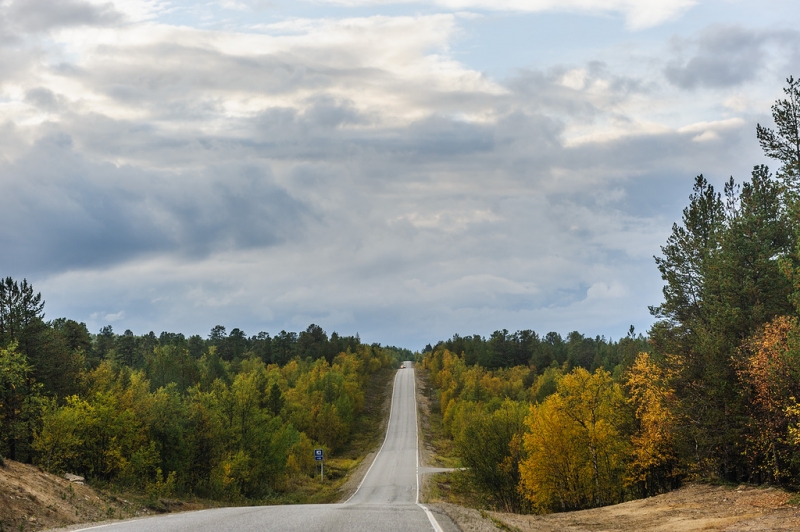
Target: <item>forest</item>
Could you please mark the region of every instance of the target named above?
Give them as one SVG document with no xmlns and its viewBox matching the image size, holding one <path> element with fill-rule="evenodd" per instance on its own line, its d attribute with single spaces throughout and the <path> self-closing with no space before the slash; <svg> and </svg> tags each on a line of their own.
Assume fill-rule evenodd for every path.
<svg viewBox="0 0 800 532">
<path fill-rule="evenodd" d="M 510 511 L 543 513 L 596 507 L 664 492 L 692 480 L 776 485 L 792 490 L 800 489 L 800 174 L 800 82 L 789 77 L 783 98 L 771 107 L 776 129 L 757 125 L 756 137 L 766 156 L 778 162 L 776 173 L 761 164 L 753 168 L 750 178 L 740 183 L 730 178 L 719 191 L 701 175 L 696 178 L 680 222 L 675 224 L 655 263 L 664 282 L 662 303 L 649 308 L 655 320 L 646 337 L 630 335 L 616 342 L 571 333 L 565 341 L 556 332 L 540 337 L 532 331 L 496 331 L 490 338 L 457 336 L 427 348 L 418 358 L 436 392 L 435 406 L 444 432 L 452 443 L 469 485 L 484 506 Z"/>
<path fill-rule="evenodd" d="M 789 77 L 783 98 L 771 107 L 776 129 L 757 125 L 756 137 L 765 154 L 778 163 L 775 173 L 761 164 L 741 183 L 730 178 L 719 191 L 701 175 L 697 176 L 686 207 L 654 262 L 664 282 L 662 303 L 649 307 L 655 322 L 645 336 L 631 331 L 618 341 L 579 334 L 495 331 L 490 337 L 457 335 L 415 354 L 406 349 L 363 344 L 358 337 L 329 334 L 313 323 L 304 332 L 248 335 L 237 328 L 214 327 L 206 338 L 166 332 L 139 336 L 128 330 L 118 335 L 109 325 L 93 335 L 84 324 L 63 317 L 46 322 L 42 296 L 25 280 L 0 280 L 0 457 L 36 464 L 48 471 L 78 473 L 99 484 L 161 495 L 185 494 L 232 502 L 293 501 L 292 492 L 315 474 L 312 449 L 320 447 L 334 457 L 352 444 L 365 410 L 365 390 L 375 374 L 413 357 L 435 390 L 434 413 L 452 444 L 470 488 L 484 506 L 518 512 L 553 512 L 595 507 L 665 492 L 691 480 L 767 484 L 800 490 L 800 82 Z"/>
<path fill-rule="evenodd" d="M 329 335 L 315 324 L 298 334 L 282 331 L 273 337 L 263 332 L 249 338 L 242 330 L 215 326 L 206 338 L 165 332 L 136 336 L 129 330 L 117 335 L 110 325 L 91 335 L 84 324 L 66 318 L 44 321 L 44 301 L 28 282 L 5 278 L 0 285 L 0 457 L 36 464 L 49 472 L 79 474 L 98 485 L 144 493 L 153 498 L 188 495 L 230 502 L 294 502 L 316 472 L 313 449 L 322 448 L 328 457 L 340 455 L 351 443 L 365 410 L 365 390 L 374 375 L 414 355 L 405 349 L 362 344 L 358 337 Z"/>
</svg>

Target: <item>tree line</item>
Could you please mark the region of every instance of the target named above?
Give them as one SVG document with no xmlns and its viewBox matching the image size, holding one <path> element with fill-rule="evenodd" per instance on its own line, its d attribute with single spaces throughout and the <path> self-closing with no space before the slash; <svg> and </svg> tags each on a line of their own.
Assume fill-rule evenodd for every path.
<svg viewBox="0 0 800 532">
<path fill-rule="evenodd" d="M 21 283 L 7 277 L 0 284 L 0 456 L 36 464 L 51 472 L 71 472 L 108 485 L 141 490 L 155 497 L 183 493 L 230 501 L 279 500 L 314 475 L 313 448 L 324 448 L 330 457 L 345 450 L 364 411 L 365 389 L 371 375 L 412 355 L 408 350 L 363 344 L 358 337 L 330 335 L 314 324 L 299 333 L 259 334 L 248 337 L 241 330 L 215 326 L 207 338 L 171 333 L 135 335 L 129 330 L 117 335 L 109 325 L 93 336 L 83 323 L 61 318 L 50 321 L 44 319 L 44 300 L 25 279 Z"/>
<path fill-rule="evenodd" d="M 757 125 L 756 136 L 764 152 L 780 164 L 775 174 L 766 165 L 755 166 L 749 179 L 739 184 L 731 177 L 719 191 L 701 175 L 696 178 L 687 205 L 655 261 L 664 283 L 662 304 L 649 308 L 656 319 L 646 338 L 630 336 L 617 342 L 590 341 L 572 332 L 564 343 L 553 332 L 541 338 L 530 331 L 494 333 L 490 339 L 454 337 L 426 351 L 421 361 L 437 391 L 444 428 L 455 443 L 472 483 L 490 505 L 516 511 L 561 511 L 603 505 L 673 489 L 688 479 L 710 479 L 732 482 L 766 483 L 800 489 L 800 191 L 800 82 L 789 77 L 782 98 L 771 107 L 776 129 Z"/>
<path fill-rule="evenodd" d="M 600 336 L 589 338 L 577 331 L 570 332 L 565 338 L 555 331 L 541 336 L 532 330 L 522 330 L 511 333 L 507 330 L 496 331 L 487 338 L 477 335 L 463 337 L 456 334 L 450 339 L 438 342 L 435 349 L 444 348 L 454 353 L 462 354 L 467 365 L 476 365 L 489 369 L 504 368 L 525 365 L 540 371 L 552 366 L 582 367 L 591 370 L 601 367 L 612 369 L 629 365 L 633 360 L 638 352 L 649 350 L 647 339 L 640 334 L 635 334 L 635 329 L 631 326 L 628 335 L 618 341 L 613 341 Z M 433 352 L 434 348 L 428 344 L 422 354 Z"/>
</svg>

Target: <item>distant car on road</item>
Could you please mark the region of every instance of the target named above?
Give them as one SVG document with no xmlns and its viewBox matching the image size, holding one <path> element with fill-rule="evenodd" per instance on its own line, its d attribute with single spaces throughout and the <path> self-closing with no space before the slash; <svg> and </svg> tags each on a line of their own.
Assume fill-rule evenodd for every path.
<svg viewBox="0 0 800 532">
<path fill-rule="evenodd" d="M 400 369 L 405 369 L 405 365 L 403 364 L 401 364 Z"/>
</svg>

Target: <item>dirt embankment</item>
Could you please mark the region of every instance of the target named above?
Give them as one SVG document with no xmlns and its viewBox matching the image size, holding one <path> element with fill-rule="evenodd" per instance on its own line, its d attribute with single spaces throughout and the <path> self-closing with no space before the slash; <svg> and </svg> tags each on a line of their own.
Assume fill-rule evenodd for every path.
<svg viewBox="0 0 800 532">
<path fill-rule="evenodd" d="M 6 459 L 0 470 L 0 532 L 15 531 L 33 531 L 108 520 L 143 516 L 166 511 L 183 511 L 203 508 L 202 504 L 162 499 L 157 500 L 158 511 L 149 508 L 141 501 L 128 500 L 120 496 L 100 492 L 86 485 L 44 472 L 36 467 Z"/>
<path fill-rule="evenodd" d="M 790 495 L 778 489 L 747 486 L 727 487 L 693 484 L 674 492 L 603 508 L 539 516 L 521 515 L 470 509 L 446 503 L 432 504 L 451 517 L 464 532 L 485 532 L 498 530 L 550 532 L 593 532 L 608 531 L 631 532 L 645 531 L 666 532 L 721 531 L 727 532 L 764 531 L 800 531 L 800 508 L 789 504 Z"/>
<path fill-rule="evenodd" d="M 44 472 L 33 466 L 5 459 L 5 465 L 0 467 L 0 531 L 27 531 L 128 516 L 141 515 L 147 510 L 120 498 L 111 497 L 100 494 L 88 486 L 70 481 Z"/>
</svg>

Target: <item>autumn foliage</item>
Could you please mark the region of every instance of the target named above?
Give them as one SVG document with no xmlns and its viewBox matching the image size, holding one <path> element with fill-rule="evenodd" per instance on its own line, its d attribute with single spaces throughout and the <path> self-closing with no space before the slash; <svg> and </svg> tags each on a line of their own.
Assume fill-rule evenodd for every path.
<svg viewBox="0 0 800 532">
<path fill-rule="evenodd" d="M 739 375 L 748 397 L 747 445 L 746 456 L 759 476 L 761 481 L 777 483 L 791 482 L 800 472 L 797 461 L 797 444 L 791 440 L 789 431 L 792 421 L 797 419 L 793 409 L 797 403 L 795 398 L 800 396 L 800 331 L 797 317 L 779 316 L 769 323 L 756 335 L 745 343 L 742 348 L 743 357 L 740 363 Z"/>
<path fill-rule="evenodd" d="M 208 339 L 167 334 L 138 337 L 129 332 L 115 336 L 109 326 L 93 338 L 83 328 L 59 320 L 46 324 L 41 320 L 39 298 L 31 296 L 33 315 L 28 326 L 18 320 L 10 326 L 7 318 L 25 314 L 19 311 L 6 312 L 0 334 L 0 454 L 35 463 L 50 472 L 79 474 L 96 483 L 144 492 L 154 498 L 183 494 L 236 502 L 291 500 L 293 487 L 304 487 L 316 473 L 313 448 L 323 448 L 330 458 L 346 452 L 364 414 L 366 385 L 377 371 L 396 365 L 398 351 L 362 343 L 356 338 L 329 337 L 314 325 L 299 336 L 283 333 L 273 341 L 267 334 L 247 338 L 237 329 L 223 337 L 224 327 L 216 327 Z M 35 342 L 31 327 L 46 340 L 59 340 L 45 348 L 63 351 L 57 358 L 75 363 L 67 374 L 76 378 L 68 387 L 63 377 L 41 369 L 47 352 Z M 9 337 L 3 344 L 2 332 L 10 330 L 28 342 L 24 345 Z M 72 391 L 61 396 L 59 389 Z"/>
<path fill-rule="evenodd" d="M 569 510 L 614 503 L 624 499 L 624 491 L 622 479 L 631 444 L 625 436 L 625 429 L 627 413 L 621 387 L 613 381 L 609 373 L 600 369 L 591 374 L 583 368 L 577 368 L 559 379 L 556 392 L 540 404 L 531 406 L 523 439 L 527 458 L 520 463 L 521 480 L 520 489 L 538 511 Z"/>
<path fill-rule="evenodd" d="M 635 427 L 631 436 L 631 450 L 624 482 L 630 486 L 636 486 L 641 494 L 651 495 L 679 486 L 681 474 L 675 441 L 677 420 L 675 393 L 671 388 L 667 373 L 661 366 L 654 362 L 648 353 L 640 353 L 633 365 L 626 371 L 625 386 L 628 392 L 628 403 L 632 406 L 635 419 Z"/>
</svg>

